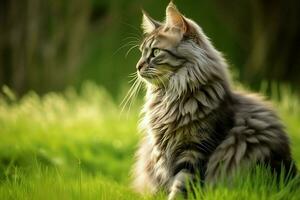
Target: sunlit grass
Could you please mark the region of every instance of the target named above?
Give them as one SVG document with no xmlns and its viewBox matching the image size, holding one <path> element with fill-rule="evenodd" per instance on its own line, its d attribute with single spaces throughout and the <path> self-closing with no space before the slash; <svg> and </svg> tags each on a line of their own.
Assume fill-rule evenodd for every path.
<svg viewBox="0 0 300 200">
<path fill-rule="evenodd" d="M 134 152 L 138 142 L 139 135 L 136 129 L 138 118 L 139 106 L 133 106 L 128 114 L 120 114 L 120 107 L 104 90 L 91 83 L 85 83 L 79 92 L 71 88 L 62 93 L 49 93 L 43 96 L 39 96 L 32 92 L 18 100 L 8 88 L 3 88 L 3 94 L 0 99 L 0 199 L 139 199 L 143 198 L 130 189 L 130 170 L 133 160 Z M 264 179 L 260 175 L 254 180 L 239 178 L 240 184 L 229 188 L 221 185 L 216 188 L 208 188 L 202 189 L 197 193 L 201 199 L 267 199 L 271 196 L 279 199 L 284 197 L 295 198 L 299 196 L 289 188 L 277 188 L 271 183 L 264 184 Z M 300 115 L 299 99 L 291 92 L 287 86 L 281 86 L 272 92 L 272 99 L 275 107 L 284 121 L 291 138 L 293 154 L 299 167 L 300 164 L 300 137 L 299 129 Z M 161 194 L 153 198 L 160 199 L 165 196 Z"/>
</svg>

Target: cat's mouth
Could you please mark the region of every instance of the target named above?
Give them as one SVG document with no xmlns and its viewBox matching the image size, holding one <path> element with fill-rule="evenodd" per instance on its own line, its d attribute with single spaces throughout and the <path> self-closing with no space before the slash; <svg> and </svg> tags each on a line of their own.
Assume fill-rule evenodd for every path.
<svg viewBox="0 0 300 200">
<path fill-rule="evenodd" d="M 147 80 L 155 79 L 158 75 L 150 72 L 144 71 L 140 72 L 142 71 L 140 71 L 138 72 L 141 77 Z"/>
<path fill-rule="evenodd" d="M 170 75 L 168 74 L 155 73 L 147 72 L 138 72 L 141 78 L 145 80 L 145 82 L 161 87 L 165 87 L 169 84 L 167 84 L 170 77 Z"/>
</svg>

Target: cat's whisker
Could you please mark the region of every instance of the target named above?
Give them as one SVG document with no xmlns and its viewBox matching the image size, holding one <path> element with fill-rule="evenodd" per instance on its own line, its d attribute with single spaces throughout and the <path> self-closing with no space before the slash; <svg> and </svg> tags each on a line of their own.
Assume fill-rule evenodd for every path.
<svg viewBox="0 0 300 200">
<path fill-rule="evenodd" d="M 128 39 L 127 42 L 129 42 L 131 43 L 129 44 L 140 45 L 141 42 L 139 40 L 135 39 Z M 125 42 L 126 40 L 123 41 Z"/>
<path fill-rule="evenodd" d="M 128 39 L 123 41 L 124 42 L 131 42 L 137 44 L 141 43 L 140 42 L 140 41 L 132 39 Z"/>
<path fill-rule="evenodd" d="M 138 78 L 136 74 L 130 81 L 129 79 L 129 83 L 132 83 L 133 82 Z"/>
<path fill-rule="evenodd" d="M 136 79 L 132 85 L 129 90 L 120 104 L 122 107 L 122 111 L 121 112 L 123 111 L 124 105 L 125 107 L 127 100 L 128 102 L 128 98 L 130 98 L 131 94 L 131 93 L 138 82 L 138 79 Z"/>
<path fill-rule="evenodd" d="M 137 75 L 137 71 L 134 72 L 129 74 L 129 78 L 130 77 L 134 75 Z"/>
<path fill-rule="evenodd" d="M 128 104 L 129 102 L 128 112 L 126 113 L 129 113 L 132 103 L 133 102 L 135 97 L 136 97 L 136 93 L 137 94 L 141 84 L 141 80 L 137 77 L 135 81 L 130 89 L 124 99 L 121 103 L 122 107 L 121 113 L 123 113 L 124 110 Z"/>
<path fill-rule="evenodd" d="M 137 78 L 137 76 L 133 76 L 132 75 L 131 80 L 128 81 L 128 83 L 130 83 L 134 82 Z"/>
<path fill-rule="evenodd" d="M 134 103 L 136 99 L 142 84 L 143 83 L 139 80 L 141 79 L 138 79 L 139 81 L 136 88 L 133 92 L 133 96 L 132 97 L 129 105 L 128 112 L 129 113 L 133 103 Z"/>
<path fill-rule="evenodd" d="M 135 92 L 134 90 L 134 94 L 132 98 L 131 97 L 131 101 L 129 105 L 128 112 L 129 113 L 133 103 L 135 102 L 137 96 L 139 91 L 142 84 L 141 85 L 141 81 L 139 81 L 138 83 L 138 87 L 137 85 Z"/>
<path fill-rule="evenodd" d="M 135 72 L 133 73 L 128 76 L 129 78 L 133 78 L 133 79 L 137 78 L 138 74 L 137 76 L 137 72 Z"/>
<path fill-rule="evenodd" d="M 129 56 L 130 51 L 139 46 L 140 45 L 135 45 L 131 47 L 126 53 L 125 58 L 127 58 L 128 54 Z"/>
<path fill-rule="evenodd" d="M 127 46 L 133 45 L 137 45 L 137 43 L 133 41 L 130 41 L 126 43 L 117 49 L 113 54 L 114 55 L 116 55 L 119 51 Z"/>
<path fill-rule="evenodd" d="M 137 37 L 141 39 L 142 41 L 143 37 L 142 39 L 142 34 L 133 33 L 129 33 L 128 35 Z"/>
<path fill-rule="evenodd" d="M 133 79 L 133 80 L 137 78 L 137 75 L 130 75 L 132 76 L 127 76 L 132 79 Z M 131 83 L 131 80 L 130 81 Z"/>
<path fill-rule="evenodd" d="M 129 36 L 121 40 L 124 41 L 131 39 L 134 39 L 134 41 L 138 41 L 139 43 L 140 40 L 141 39 L 135 36 Z"/>
<path fill-rule="evenodd" d="M 139 33 L 141 33 L 141 30 L 135 27 L 135 26 L 125 22 L 120 22 L 125 25 L 126 25 Z"/>
</svg>

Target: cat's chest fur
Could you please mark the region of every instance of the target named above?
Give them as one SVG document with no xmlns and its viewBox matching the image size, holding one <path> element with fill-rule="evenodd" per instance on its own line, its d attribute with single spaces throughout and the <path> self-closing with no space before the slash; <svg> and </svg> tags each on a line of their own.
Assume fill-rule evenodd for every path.
<svg viewBox="0 0 300 200">
<path fill-rule="evenodd" d="M 180 98 L 176 98 L 169 95 L 158 92 L 150 95 L 145 105 L 144 122 L 144 127 L 151 141 L 149 165 L 149 172 L 152 176 L 155 182 L 161 185 L 168 185 L 171 177 L 176 173 L 176 164 L 182 161 L 197 158 L 200 166 L 204 170 L 206 161 L 218 144 L 226 134 L 227 128 L 222 128 L 222 123 L 227 123 L 230 119 L 226 119 L 219 108 L 222 103 L 221 102 L 215 103 L 213 107 L 204 106 L 195 98 L 195 94 Z"/>
</svg>

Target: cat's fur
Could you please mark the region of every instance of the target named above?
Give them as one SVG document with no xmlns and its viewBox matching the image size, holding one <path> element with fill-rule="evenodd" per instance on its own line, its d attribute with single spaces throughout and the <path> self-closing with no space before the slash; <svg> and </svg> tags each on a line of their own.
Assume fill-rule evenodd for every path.
<svg viewBox="0 0 300 200">
<path fill-rule="evenodd" d="M 212 45 L 199 26 L 193 21 L 183 16 L 171 2 L 166 9 L 166 22 L 161 23 L 154 20 L 144 13 L 143 18 L 143 27 L 145 34 L 145 38 L 141 46 L 142 56 L 137 65 L 138 71 L 146 84 L 147 89 L 146 102 L 144 106 L 141 127 L 144 135 L 137 153 L 137 159 L 134 169 L 135 178 L 134 185 L 137 190 L 143 192 L 154 192 L 161 188 L 169 192 L 169 199 L 174 199 L 177 193 L 184 192 L 187 181 L 195 181 L 198 174 L 203 182 L 215 183 L 223 172 L 228 178 L 241 168 L 246 168 L 258 163 L 266 163 L 274 169 L 280 169 L 281 165 L 289 169 L 296 170 L 292 161 L 288 138 L 280 121 L 269 105 L 252 95 L 239 93 L 231 89 L 227 71 L 227 64 L 222 55 Z"/>
</svg>

